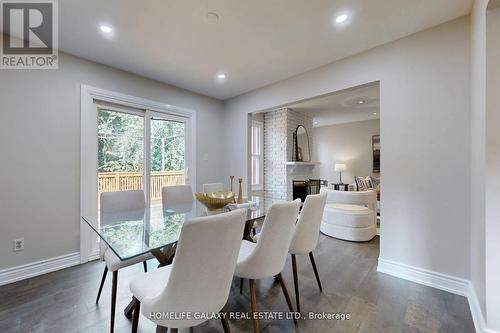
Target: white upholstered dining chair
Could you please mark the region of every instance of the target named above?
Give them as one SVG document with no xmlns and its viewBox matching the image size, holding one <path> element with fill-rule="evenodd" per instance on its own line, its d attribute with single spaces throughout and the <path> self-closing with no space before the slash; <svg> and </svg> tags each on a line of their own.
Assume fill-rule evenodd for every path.
<svg viewBox="0 0 500 333">
<path fill-rule="evenodd" d="M 225 191 L 226 189 L 226 188 L 224 183 L 206 183 L 208 184 L 203 184 L 203 192 L 206 193 L 222 191 Z"/>
<path fill-rule="evenodd" d="M 184 205 L 192 204 L 194 201 L 194 197 L 192 189 L 190 185 L 178 185 L 174 186 L 167 186 L 162 188 L 162 203 L 163 209 L 173 206 Z"/>
<path fill-rule="evenodd" d="M 119 218 L 121 216 L 134 217 L 138 219 L 142 219 L 144 215 L 144 209 L 146 208 L 144 190 L 131 190 L 129 191 L 107 192 L 102 193 L 100 197 L 100 208 L 101 220 L 107 216 L 111 219 L 115 217 Z M 147 271 L 147 266 L 146 261 L 155 257 L 149 253 L 126 260 L 121 260 L 101 239 L 100 244 L 100 259 L 106 263 L 102 277 L 96 301 L 96 305 L 99 301 L 100 297 L 106 278 L 108 270 L 113 272 L 111 302 L 111 313 L 110 332 L 114 332 L 114 327 L 116 303 L 118 276 L 118 270 L 138 263 L 143 262 L 144 270 Z"/>
<path fill-rule="evenodd" d="M 251 309 L 252 313 L 256 313 L 256 301 L 255 280 L 268 277 L 276 277 L 280 284 L 289 308 L 293 312 L 293 307 L 284 281 L 280 273 L 284 267 L 295 227 L 301 202 L 300 199 L 290 202 L 282 202 L 273 204 L 267 213 L 257 243 L 244 240 L 241 245 L 235 272 L 236 276 L 241 278 L 241 286 L 244 280 L 249 278 L 251 302 Z M 259 324 L 258 319 L 253 317 L 254 332 L 259 332 Z"/>
<path fill-rule="evenodd" d="M 297 311 L 300 312 L 299 290 L 298 283 L 298 278 L 296 260 L 296 255 L 301 254 L 308 254 L 310 259 L 311 263 L 320 291 L 322 292 L 322 286 L 312 251 L 316 249 L 318 243 L 320 232 L 320 228 L 327 195 L 325 192 L 321 194 L 311 195 L 307 196 L 297 222 L 294 235 L 289 249 L 292 259 L 292 269 L 293 273 L 295 294 Z"/>
<path fill-rule="evenodd" d="M 246 209 L 241 209 L 230 212 L 211 216 L 201 217 L 186 221 L 182 227 L 175 256 L 172 265 L 162 267 L 152 272 L 144 273 L 131 280 L 130 287 L 135 302 L 132 328 L 132 332 L 137 332 L 140 309 L 142 303 L 142 313 L 157 325 L 157 332 L 170 327 L 172 332 L 177 332 L 177 328 L 193 327 L 207 320 L 200 318 L 156 318 L 150 313 L 203 313 L 207 314 L 221 312 L 227 301 L 242 239 L 246 216 Z M 221 319 L 223 324 L 224 332 L 229 332 L 228 319 Z"/>
</svg>

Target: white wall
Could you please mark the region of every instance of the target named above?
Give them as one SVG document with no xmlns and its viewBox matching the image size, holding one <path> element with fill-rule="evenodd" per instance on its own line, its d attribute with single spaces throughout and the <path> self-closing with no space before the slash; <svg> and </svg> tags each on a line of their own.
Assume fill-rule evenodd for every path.
<svg viewBox="0 0 500 333">
<path fill-rule="evenodd" d="M 500 29 L 500 8 L 488 11 L 487 18 L 487 34 L 486 107 L 486 181 L 485 202 L 486 208 L 485 212 L 486 250 L 486 301 L 487 325 L 489 329 L 500 332 L 500 266 L 499 262 L 500 250 L 500 91 L 500 47 L 499 43 Z"/>
<path fill-rule="evenodd" d="M 471 136 L 471 190 L 470 194 L 471 206 L 471 227 L 470 231 L 471 245 L 471 281 L 476 293 L 482 313 L 486 314 L 485 267 L 485 123 L 486 83 L 486 7 L 488 0 L 481 0 L 475 2 L 471 15 L 471 114 L 470 118 Z"/>
<path fill-rule="evenodd" d="M 476 0 L 471 15 L 471 66 L 472 70 L 471 121 L 471 280 L 483 317 L 478 319 L 481 326 L 485 324 L 490 331 L 500 332 L 500 288 L 498 282 L 500 278 L 500 267 L 498 263 L 498 256 L 500 252 L 500 226 L 498 222 L 500 218 L 500 178 L 499 174 L 500 166 L 500 132 L 498 128 L 500 121 L 499 111 L 500 99 L 498 91 L 500 84 L 500 47 L 497 39 L 500 34 L 500 9 L 486 10 L 489 0 Z"/>
<path fill-rule="evenodd" d="M 312 136 L 314 143 L 313 154 L 316 160 L 321 163 L 314 168 L 314 174 L 315 178 L 325 179 L 332 183 L 338 183 L 339 179 L 339 173 L 334 171 L 334 163 L 345 163 L 348 169 L 342 173 L 343 182 L 349 184 L 354 182 L 354 176 L 367 176 L 373 174 L 372 136 L 380 134 L 380 121 L 376 119 L 374 120 L 363 121 L 313 128 Z"/>
<path fill-rule="evenodd" d="M 223 168 L 224 153 L 220 143 L 223 138 L 222 105 L 219 101 L 164 84 L 64 54 L 60 54 L 59 70 L 0 70 L 0 254 L 0 268 L 6 268 L 79 251 L 80 139 L 80 85 L 84 84 L 197 110 L 197 175 L 198 189 L 201 183 L 219 181 L 226 178 Z M 25 237 L 25 251 L 13 253 L 13 239 Z M 210 160 L 204 162 L 203 155 L 207 151 Z"/>
<path fill-rule="evenodd" d="M 231 156 L 225 173 L 246 174 L 247 162 L 247 113 L 267 109 L 343 89 L 380 80 L 381 106 L 381 136 L 383 140 L 383 156 L 381 165 L 384 175 L 382 186 L 383 195 L 381 204 L 384 215 L 380 257 L 413 266 L 469 279 L 470 239 L 469 211 L 470 147 L 470 27 L 468 17 L 453 21 L 325 66 L 240 96 L 225 102 L 226 152 Z"/>
</svg>

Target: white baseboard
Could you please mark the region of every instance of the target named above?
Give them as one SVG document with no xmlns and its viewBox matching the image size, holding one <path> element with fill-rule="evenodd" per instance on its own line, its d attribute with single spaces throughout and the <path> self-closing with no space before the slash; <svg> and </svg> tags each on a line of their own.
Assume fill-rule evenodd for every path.
<svg viewBox="0 0 500 333">
<path fill-rule="evenodd" d="M 486 328 L 485 318 L 481 308 L 474 288 L 471 281 L 440 273 L 380 258 L 379 257 L 377 271 L 410 281 L 456 294 L 467 297 L 476 332 L 477 333 L 500 333 L 496 331 Z"/>
<path fill-rule="evenodd" d="M 456 294 L 467 297 L 469 292 L 469 281 L 464 279 L 424 269 L 403 264 L 389 260 L 378 258 L 378 264 L 377 271 L 407 280 L 446 291 Z"/>
<path fill-rule="evenodd" d="M 472 282 L 469 282 L 469 288 L 468 297 L 469 305 L 471 313 L 477 333 L 493 333 L 493 331 L 487 330 L 485 327 L 485 320 L 478 298 L 474 287 L 473 286 Z"/>
<path fill-rule="evenodd" d="M 76 265 L 81 264 L 80 252 L 69 254 L 36 262 L 0 270 L 0 285 L 3 285 L 22 280 L 40 275 Z"/>
<path fill-rule="evenodd" d="M 97 250 L 93 251 L 89 256 L 87 261 L 91 261 L 100 259 L 99 250 L 98 248 Z"/>
</svg>

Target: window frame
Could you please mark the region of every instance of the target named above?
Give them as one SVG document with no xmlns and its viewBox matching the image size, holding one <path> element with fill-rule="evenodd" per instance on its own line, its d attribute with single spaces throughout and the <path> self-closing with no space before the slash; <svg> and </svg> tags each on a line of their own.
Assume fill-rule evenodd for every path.
<svg viewBox="0 0 500 333">
<path fill-rule="evenodd" d="M 264 191 L 264 124 L 260 121 L 252 120 L 250 134 L 250 139 L 251 143 L 250 147 L 251 177 L 250 181 L 251 183 L 251 191 Z M 260 154 L 253 154 L 254 142 L 253 135 L 254 131 L 253 130 L 254 128 L 258 128 L 260 133 L 260 137 L 258 139 L 258 143 L 260 147 Z M 258 158 L 259 176 L 259 184 L 253 184 L 254 174 L 253 163 L 254 157 Z"/>
</svg>

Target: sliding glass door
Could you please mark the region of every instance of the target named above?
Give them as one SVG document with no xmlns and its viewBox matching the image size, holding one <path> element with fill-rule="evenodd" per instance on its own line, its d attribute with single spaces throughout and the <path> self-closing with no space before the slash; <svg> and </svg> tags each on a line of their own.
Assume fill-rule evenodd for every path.
<svg viewBox="0 0 500 333">
<path fill-rule="evenodd" d="M 184 184 L 190 185 L 195 189 L 196 179 L 196 156 L 195 151 L 196 135 L 196 111 L 143 98 L 106 90 L 86 85 L 81 85 L 81 113 L 80 216 L 98 216 L 100 209 L 100 195 L 105 192 L 127 191 L 140 189 L 144 191 L 148 208 L 156 213 L 161 212 L 161 193 L 163 187 Z M 99 250 L 99 240 L 82 218 L 80 228 L 80 247 L 81 263 L 98 258 Z"/>
<path fill-rule="evenodd" d="M 156 112 L 102 103 L 96 103 L 97 151 L 97 210 L 100 208 L 100 193 L 143 189 L 146 194 L 146 203 L 151 210 L 151 214 L 161 214 L 162 187 L 189 184 L 189 158 L 190 118 L 160 112 Z M 98 238 L 92 245 L 92 251 L 98 251 Z"/>
<path fill-rule="evenodd" d="M 98 192 L 98 206 L 99 208 L 100 193 L 109 192 L 144 189 L 144 175 L 145 157 L 144 153 L 145 145 L 145 128 L 144 117 L 141 112 L 135 112 L 108 107 L 98 107 L 97 118 L 97 136 L 98 148 L 97 152 Z"/>
<path fill-rule="evenodd" d="M 182 185 L 187 183 L 188 179 L 188 173 L 186 153 L 188 149 L 186 145 L 187 119 L 159 113 L 148 112 L 146 121 L 149 129 L 148 166 L 149 175 L 146 176 L 150 180 L 148 190 L 150 202 L 152 207 L 160 206 L 161 202 L 162 188 L 168 186 Z"/>
</svg>

